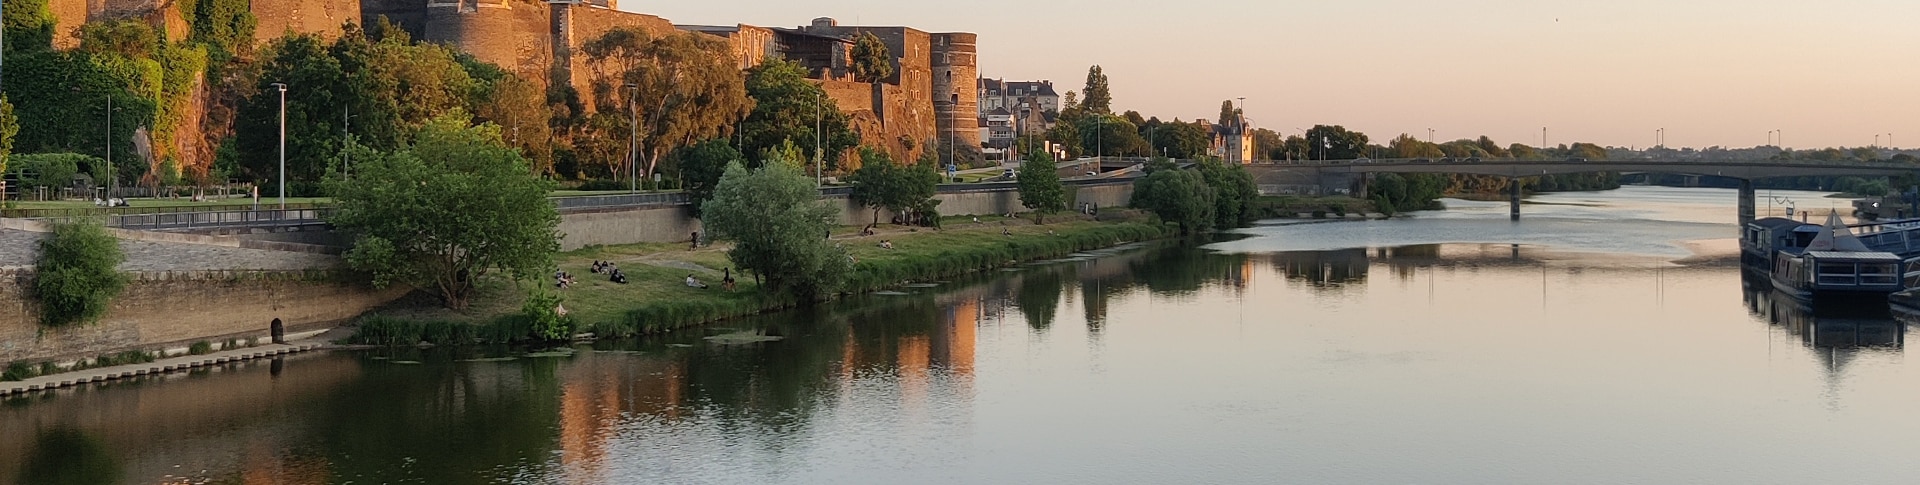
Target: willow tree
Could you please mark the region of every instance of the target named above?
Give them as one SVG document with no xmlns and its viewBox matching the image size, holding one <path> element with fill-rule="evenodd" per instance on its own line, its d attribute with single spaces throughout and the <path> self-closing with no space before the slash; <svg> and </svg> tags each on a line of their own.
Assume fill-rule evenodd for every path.
<svg viewBox="0 0 1920 485">
<path fill-rule="evenodd" d="M 645 156 L 645 173 L 655 173 L 661 159 L 676 149 L 728 134 L 729 127 L 752 111 L 755 102 L 747 95 L 744 79 L 725 40 L 696 33 L 675 33 L 656 38 L 637 28 L 623 28 L 610 31 L 583 46 L 593 71 L 592 89 L 601 110 L 628 113 L 629 128 L 636 133 L 641 154 Z"/>
</svg>

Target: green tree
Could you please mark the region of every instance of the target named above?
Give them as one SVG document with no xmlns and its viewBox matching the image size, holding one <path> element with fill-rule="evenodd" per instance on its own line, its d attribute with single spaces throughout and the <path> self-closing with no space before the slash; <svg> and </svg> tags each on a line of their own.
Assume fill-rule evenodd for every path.
<svg viewBox="0 0 1920 485">
<path fill-rule="evenodd" d="M 1162 156 L 1180 159 L 1196 158 L 1207 154 L 1211 144 L 1210 135 L 1199 123 L 1188 123 L 1177 121 L 1161 124 L 1151 131 L 1153 138 L 1150 156 Z"/>
<path fill-rule="evenodd" d="M 727 43 L 719 38 L 696 33 L 678 32 L 654 39 L 640 28 L 620 28 L 608 32 L 582 46 L 594 71 L 592 86 L 603 112 L 628 114 L 629 108 L 638 109 L 637 119 L 627 120 L 637 125 L 641 153 L 646 155 L 642 175 L 657 173 L 661 159 L 674 150 L 699 141 L 728 134 L 727 130 L 749 113 L 754 106 Z"/>
<path fill-rule="evenodd" d="M 5 50 L 11 52 L 29 52 L 51 50 L 54 31 L 57 25 L 57 20 L 53 14 L 48 0 L 2 0 L 0 6 L 5 12 L 3 25 Z"/>
<path fill-rule="evenodd" d="M 211 51 L 215 59 L 222 61 L 249 52 L 253 44 L 253 38 L 257 25 L 257 19 L 252 15 L 250 0 L 194 0 L 187 3 L 187 14 L 189 25 L 189 39 L 212 47 Z"/>
<path fill-rule="evenodd" d="M 1077 131 L 1080 135 L 1079 145 L 1086 151 L 1096 156 L 1144 156 L 1150 149 L 1146 141 L 1134 125 L 1121 117 L 1108 114 L 1090 114 L 1080 121 Z"/>
<path fill-rule="evenodd" d="M 40 241 L 40 252 L 36 260 L 33 290 L 38 301 L 43 324 L 56 327 L 98 320 L 108 312 L 111 300 L 119 294 L 127 283 L 127 277 L 116 269 L 125 259 L 117 240 L 97 221 L 74 221 L 55 224 L 51 234 Z"/>
<path fill-rule="evenodd" d="M 14 140 L 19 131 L 18 119 L 14 113 L 14 108 L 6 96 L 0 93 L 0 174 L 8 173 L 9 161 L 13 152 Z M 4 181 L 0 181 L 0 201 L 4 201 L 6 191 Z"/>
<path fill-rule="evenodd" d="M 813 180 L 782 164 L 771 164 L 752 171 L 736 163 L 729 165 L 712 198 L 703 205 L 704 226 L 717 239 L 734 241 L 735 245 L 728 253 L 730 261 L 744 271 L 751 272 L 766 288 L 810 300 L 830 295 L 840 287 L 851 268 L 851 262 L 846 250 L 823 239 L 832 226 L 838 211 L 820 200 Z"/>
<path fill-rule="evenodd" d="M 532 173 L 539 175 L 553 175 L 553 134 L 550 123 L 553 116 L 542 89 L 530 80 L 502 73 L 500 77 L 481 80 L 482 86 L 476 96 L 475 120 L 500 126 L 506 142 L 519 150 L 530 162 Z"/>
<path fill-rule="evenodd" d="M 705 142 L 681 149 L 675 154 L 676 162 L 680 167 L 683 179 L 683 187 L 693 201 L 692 209 L 696 218 L 701 215 L 700 211 L 704 203 L 712 198 L 715 189 L 729 163 L 745 163 L 745 157 L 724 139 L 713 139 Z"/>
<path fill-rule="evenodd" d="M 1102 67 L 1097 64 L 1089 68 L 1086 80 L 1086 85 L 1082 93 L 1082 99 L 1078 106 L 1089 113 L 1096 115 L 1112 115 L 1111 105 L 1112 99 L 1108 77 L 1104 73 Z"/>
<path fill-rule="evenodd" d="M 1242 164 L 1228 164 L 1215 157 L 1201 157 L 1197 163 L 1197 167 L 1204 181 L 1214 191 L 1214 227 L 1225 228 L 1243 227 L 1251 223 L 1255 217 L 1254 205 L 1259 195 L 1257 186 L 1252 176 Z"/>
<path fill-rule="evenodd" d="M 1215 193 L 1200 174 L 1190 170 L 1164 169 L 1155 171 L 1135 182 L 1135 188 L 1130 203 L 1132 207 L 1147 210 L 1159 216 L 1162 221 L 1178 224 L 1183 235 L 1191 235 L 1209 229 L 1214 221 Z"/>
<path fill-rule="evenodd" d="M 852 50 L 853 71 L 856 81 L 868 83 L 878 82 L 891 76 L 894 70 L 892 56 L 887 46 L 881 39 L 869 32 L 862 32 L 857 38 Z"/>
<path fill-rule="evenodd" d="M 546 196 L 552 185 L 529 174 L 524 157 L 504 144 L 497 125 L 468 126 L 468 117 L 458 112 L 429 121 L 409 146 L 387 154 L 364 149 L 355 154 L 355 177 L 328 184 L 339 208 L 328 221 L 357 239 L 345 257 L 353 268 L 371 273 L 377 287 L 399 282 L 434 293 L 448 308 L 465 309 L 477 280 L 497 271 L 521 279 L 532 277 L 551 267 L 551 255 L 558 250 L 558 214 Z"/>
<path fill-rule="evenodd" d="M 1224 125 L 1233 123 L 1237 123 L 1242 112 L 1240 109 L 1235 107 L 1232 100 L 1224 100 L 1222 104 L 1218 118 L 1216 119 L 1216 123 Z"/>
<path fill-rule="evenodd" d="M 853 189 L 849 196 L 853 202 L 873 209 L 873 225 L 878 226 L 880 222 L 880 212 L 883 208 L 904 216 L 935 195 L 940 176 L 932 167 L 921 164 L 903 167 L 897 164 L 882 150 L 867 147 L 862 149 L 863 166 L 847 178 Z"/>
<path fill-rule="evenodd" d="M 859 144 L 858 134 L 849 129 L 847 116 L 840 111 L 819 85 L 806 79 L 807 70 L 798 63 L 776 59 L 769 60 L 747 71 L 746 91 L 754 101 L 750 114 L 739 125 L 743 153 L 756 154 L 766 149 L 790 142 L 798 144 L 809 151 L 813 151 L 817 124 L 821 127 L 823 159 L 829 171 L 838 170 L 842 153 Z"/>
<path fill-rule="evenodd" d="M 1287 158 L 1285 149 L 1286 141 L 1280 134 L 1272 130 L 1264 128 L 1256 128 L 1253 133 L 1256 157 L 1262 157 L 1273 160 L 1282 160 Z"/>
<path fill-rule="evenodd" d="M 10 170 L 23 186 L 22 190 L 38 187 L 55 188 L 70 186 L 73 177 L 81 172 L 83 168 L 98 165 L 101 160 L 80 154 L 69 153 L 20 154 L 10 157 Z"/>
<path fill-rule="evenodd" d="M 1365 134 L 1348 130 L 1341 126 L 1316 125 L 1308 130 L 1305 137 L 1309 145 L 1310 157 L 1321 160 L 1349 160 L 1363 157 L 1368 146 L 1368 138 Z"/>
<path fill-rule="evenodd" d="M 1066 210 L 1069 203 L 1067 192 L 1060 178 L 1054 161 L 1045 153 L 1031 152 L 1019 169 L 1017 181 L 1021 203 L 1034 213 L 1036 223 L 1044 224 L 1044 216 Z"/>
<path fill-rule="evenodd" d="M 1081 144 L 1081 134 L 1077 124 L 1073 122 L 1067 122 L 1063 116 L 1062 122 L 1057 123 L 1045 133 L 1044 140 L 1061 147 L 1066 151 L 1066 156 L 1070 159 L 1077 158 L 1085 154 Z"/>
</svg>

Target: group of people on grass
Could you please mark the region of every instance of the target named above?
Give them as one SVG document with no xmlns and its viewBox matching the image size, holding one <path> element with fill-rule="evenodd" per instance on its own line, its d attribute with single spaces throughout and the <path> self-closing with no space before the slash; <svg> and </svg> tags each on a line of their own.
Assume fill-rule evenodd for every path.
<svg viewBox="0 0 1920 485">
<path fill-rule="evenodd" d="M 601 261 L 597 260 L 592 263 L 590 271 L 597 274 L 604 274 L 608 275 L 610 281 L 617 284 L 627 284 L 627 278 L 614 263 L 607 261 Z"/>
</svg>

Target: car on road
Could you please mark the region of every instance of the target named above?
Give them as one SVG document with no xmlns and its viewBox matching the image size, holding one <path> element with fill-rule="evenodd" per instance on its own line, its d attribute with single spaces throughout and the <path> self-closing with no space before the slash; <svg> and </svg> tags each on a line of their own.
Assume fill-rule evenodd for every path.
<svg viewBox="0 0 1920 485">
<path fill-rule="evenodd" d="M 1007 179 L 1012 179 L 1017 178 L 1017 172 L 1013 169 L 1007 169 L 1002 173 L 1001 177 Z"/>
<path fill-rule="evenodd" d="M 1570 157 L 1565 161 L 1572 162 L 1584 162 L 1589 161 L 1585 158 L 1579 157 Z"/>
</svg>

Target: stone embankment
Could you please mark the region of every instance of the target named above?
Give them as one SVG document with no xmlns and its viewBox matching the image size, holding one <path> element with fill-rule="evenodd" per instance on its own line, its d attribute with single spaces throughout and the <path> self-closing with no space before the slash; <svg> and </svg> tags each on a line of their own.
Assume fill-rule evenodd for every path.
<svg viewBox="0 0 1920 485">
<path fill-rule="evenodd" d="M 188 355 L 159 359 L 154 362 L 113 366 L 50 374 L 18 381 L 0 381 L 0 397 L 42 392 L 93 384 L 154 377 L 209 368 L 255 359 L 269 358 L 325 348 L 328 344 L 318 337 L 301 340 L 291 340 L 285 344 L 269 344 L 218 351 L 200 355 Z M 317 336 L 322 332 L 309 332 L 309 336 Z"/>
</svg>

